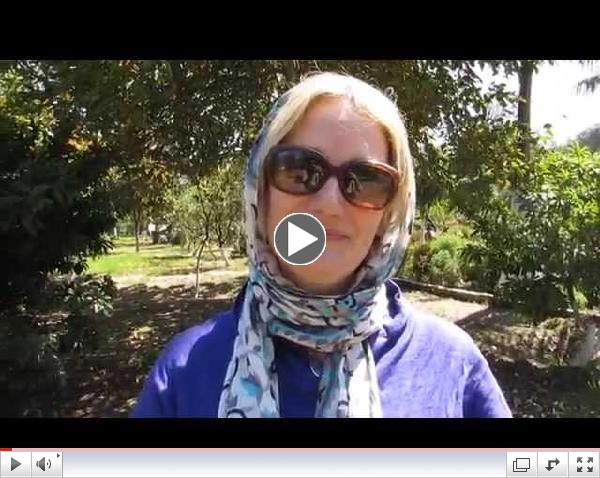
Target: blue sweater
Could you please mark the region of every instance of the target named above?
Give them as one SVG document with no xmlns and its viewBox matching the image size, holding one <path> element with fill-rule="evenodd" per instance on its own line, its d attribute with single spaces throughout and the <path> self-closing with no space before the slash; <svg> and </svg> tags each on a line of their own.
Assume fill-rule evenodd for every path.
<svg viewBox="0 0 600 478">
<path fill-rule="evenodd" d="M 417 310 L 408 303 L 395 282 L 388 280 L 386 284 L 391 319 L 380 330 L 368 339 L 374 354 L 384 417 L 510 417 L 511 413 L 487 362 L 469 336 L 456 325 Z M 131 413 L 131 417 L 216 417 L 221 390 L 228 364 L 231 358 L 245 286 L 238 295 L 232 308 L 177 335 L 168 343 L 150 372 L 136 406 Z M 280 413 L 282 417 L 314 417 L 319 379 L 311 369 L 308 356 L 305 352 L 281 339 L 275 339 L 276 361 L 279 381 Z"/>
</svg>

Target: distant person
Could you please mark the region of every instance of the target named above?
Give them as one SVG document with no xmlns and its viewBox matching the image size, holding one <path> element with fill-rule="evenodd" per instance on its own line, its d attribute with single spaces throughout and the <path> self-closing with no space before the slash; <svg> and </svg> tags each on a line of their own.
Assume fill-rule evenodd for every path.
<svg viewBox="0 0 600 478">
<path fill-rule="evenodd" d="M 161 353 L 146 382 L 132 417 L 511 417 L 511 413 L 495 378 L 473 340 L 458 326 L 412 308 L 392 278 L 399 266 L 408 243 L 415 207 L 414 171 L 404 124 L 396 105 L 380 91 L 357 79 L 327 72 L 309 76 L 281 97 L 271 111 L 251 151 L 245 174 L 245 227 L 250 276 L 230 308 L 175 336 Z M 326 247 L 320 258 L 308 265 L 294 266 L 278 257 L 273 245 L 274 229 L 281 219 L 294 212 L 310 213 L 326 228 Z"/>
</svg>

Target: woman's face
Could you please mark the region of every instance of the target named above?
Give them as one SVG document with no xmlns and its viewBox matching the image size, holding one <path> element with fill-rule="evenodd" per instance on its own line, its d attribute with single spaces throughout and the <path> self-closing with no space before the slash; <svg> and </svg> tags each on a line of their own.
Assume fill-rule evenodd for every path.
<svg viewBox="0 0 600 478">
<path fill-rule="evenodd" d="M 367 255 L 383 216 L 383 212 L 356 207 L 345 200 L 339 188 L 337 179 L 331 176 L 319 191 L 311 195 L 299 196 L 282 192 L 268 184 L 265 197 L 267 238 L 284 276 L 308 292 L 320 294 L 341 294 L 349 287 L 355 270 Z M 371 120 L 355 112 L 347 98 L 322 98 L 315 102 L 287 136 L 282 143 L 307 147 L 319 151 L 334 167 L 356 159 L 371 159 L 387 164 L 388 148 L 382 128 Z M 272 245 L 275 226 L 287 215 L 298 212 L 310 213 L 321 221 L 327 232 L 325 251 L 316 261 L 308 265 L 296 266 L 279 259 Z"/>
</svg>

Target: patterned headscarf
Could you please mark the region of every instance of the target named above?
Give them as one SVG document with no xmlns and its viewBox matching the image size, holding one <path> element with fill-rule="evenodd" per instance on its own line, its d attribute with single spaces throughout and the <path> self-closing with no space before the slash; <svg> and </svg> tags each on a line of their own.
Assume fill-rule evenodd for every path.
<svg viewBox="0 0 600 478">
<path fill-rule="evenodd" d="M 312 350 L 327 353 L 320 379 L 315 417 L 381 417 L 381 408 L 374 359 L 366 339 L 380 328 L 388 313 L 385 281 L 393 275 L 399 266 L 409 239 L 409 230 L 414 208 L 414 197 L 410 202 L 403 224 L 383 226 L 381 235 L 376 237 L 366 258 L 356 270 L 353 282 L 346 294 L 339 296 L 325 296 L 306 293 L 281 274 L 277 260 L 265 238 L 260 225 L 263 220 L 258 191 L 259 175 L 265 174 L 261 159 L 258 155 L 272 121 L 287 99 L 285 94 L 273 106 L 253 147 L 246 166 L 244 187 L 245 211 L 245 225 L 249 263 L 249 277 L 242 304 L 232 358 L 227 370 L 220 399 L 218 417 L 280 417 L 278 381 L 273 337 L 279 337 Z"/>
</svg>

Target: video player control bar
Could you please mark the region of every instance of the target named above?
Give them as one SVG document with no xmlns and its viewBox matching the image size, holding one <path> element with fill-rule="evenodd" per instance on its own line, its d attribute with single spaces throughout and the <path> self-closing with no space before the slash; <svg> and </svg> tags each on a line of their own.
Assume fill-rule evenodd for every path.
<svg viewBox="0 0 600 478">
<path fill-rule="evenodd" d="M 187 477 L 212 478 L 381 478 L 471 478 L 554 477 L 558 478 L 589 477 L 600 478 L 598 466 L 599 451 L 526 451 L 442 450 L 362 449 L 240 449 L 126 450 L 79 449 L 26 451 L 18 450 L 0 452 L 0 477 L 107 478 L 183 478 Z"/>
</svg>

